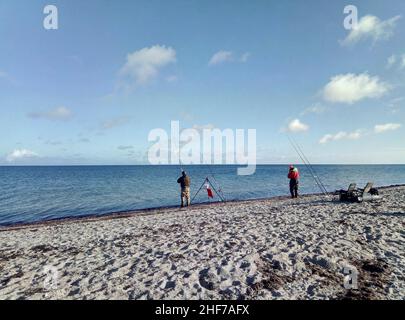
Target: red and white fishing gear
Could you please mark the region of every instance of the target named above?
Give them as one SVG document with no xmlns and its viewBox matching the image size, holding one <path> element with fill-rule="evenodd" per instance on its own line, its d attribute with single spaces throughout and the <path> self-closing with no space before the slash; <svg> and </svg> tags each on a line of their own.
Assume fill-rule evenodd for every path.
<svg viewBox="0 0 405 320">
<path fill-rule="evenodd" d="M 210 186 L 209 182 L 207 180 L 206 186 L 208 198 L 213 198 L 213 193 Z"/>
</svg>

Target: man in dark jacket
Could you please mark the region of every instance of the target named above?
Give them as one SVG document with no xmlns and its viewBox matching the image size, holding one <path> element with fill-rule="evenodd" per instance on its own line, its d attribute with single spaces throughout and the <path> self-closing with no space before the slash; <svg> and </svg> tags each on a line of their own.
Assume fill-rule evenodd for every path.
<svg viewBox="0 0 405 320">
<path fill-rule="evenodd" d="M 292 165 L 291 164 L 290 169 L 288 175 L 288 177 L 290 180 L 289 186 L 290 188 L 291 197 L 293 198 L 297 198 L 298 197 L 298 193 L 299 175 L 299 170 Z"/>
<path fill-rule="evenodd" d="M 184 207 L 184 197 L 186 200 L 186 206 L 189 206 L 190 204 L 190 179 L 187 175 L 185 171 L 182 171 L 182 175 L 177 181 L 177 183 L 179 183 L 181 187 L 181 207 Z"/>
</svg>

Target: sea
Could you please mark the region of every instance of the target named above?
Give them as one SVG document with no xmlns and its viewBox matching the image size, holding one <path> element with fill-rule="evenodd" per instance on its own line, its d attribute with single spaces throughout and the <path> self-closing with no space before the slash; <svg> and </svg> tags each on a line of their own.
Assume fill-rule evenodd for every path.
<svg viewBox="0 0 405 320">
<path fill-rule="evenodd" d="M 181 167 L 174 165 L 160 166 L 141 165 L 137 166 L 0 166 L 0 225 L 4 226 L 74 217 L 93 216 L 103 215 L 114 212 L 121 212 L 151 208 L 178 206 L 180 202 L 180 193 L 177 180 L 181 173 Z M 215 190 L 228 201 L 233 200 L 258 199 L 289 195 L 289 186 L 287 177 L 289 165 L 258 165 L 255 174 L 247 176 L 237 176 L 237 165 L 193 165 L 183 167 L 191 178 L 191 196 L 195 197 L 194 203 L 221 201 Z M 363 187 L 369 180 L 377 186 L 405 184 L 405 165 L 313 165 L 312 168 L 328 191 L 346 189 L 351 182 L 357 183 L 358 187 Z M 303 165 L 298 167 L 301 175 L 300 184 L 300 193 L 304 194 L 321 192 L 311 173 L 311 169 Z M 208 198 L 205 181 L 207 176 L 214 190 L 214 199 Z M 195 196 L 200 186 L 202 190 Z"/>
</svg>

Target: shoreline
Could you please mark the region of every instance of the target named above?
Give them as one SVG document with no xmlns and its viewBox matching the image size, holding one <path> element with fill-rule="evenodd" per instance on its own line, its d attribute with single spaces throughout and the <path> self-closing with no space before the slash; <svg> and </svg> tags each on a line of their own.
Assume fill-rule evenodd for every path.
<svg viewBox="0 0 405 320">
<path fill-rule="evenodd" d="M 31 225 L 0 232 L 0 299 L 97 299 L 153 299 L 157 300 L 182 299 L 266 299 L 403 299 L 405 295 L 405 254 L 404 249 L 405 185 L 380 188 L 382 198 L 374 202 L 352 203 L 332 202 L 319 195 L 306 195 L 296 199 L 281 197 L 275 199 L 239 201 L 196 206 L 189 209 L 160 209 L 139 214 L 120 215 L 77 220 Z M 345 271 L 348 266 L 358 273 L 358 289 L 345 288 Z M 49 278 L 50 269 L 55 278 Z"/>
<path fill-rule="evenodd" d="M 126 218 L 136 216 L 141 216 L 159 214 L 159 211 L 168 211 L 187 210 L 189 211 L 211 206 L 224 205 L 228 203 L 246 203 L 258 201 L 285 200 L 291 199 L 289 195 L 283 195 L 281 196 L 277 196 L 262 198 L 247 199 L 241 200 L 218 201 L 198 203 L 182 209 L 178 206 L 162 206 L 138 209 L 104 213 L 102 214 L 92 213 L 80 216 L 70 216 L 46 220 L 37 221 L 25 223 L 25 222 L 0 225 L 0 232 L 4 232 L 33 227 L 39 227 L 62 224 L 65 223 L 90 222 L 104 220 L 108 220 Z M 393 185 L 375 186 L 380 190 L 398 187 L 405 187 L 405 184 L 397 184 Z M 301 194 L 298 198 L 303 199 L 314 196 L 323 196 L 323 193 L 309 193 L 307 194 Z M 327 194 L 333 196 L 333 191 Z"/>
</svg>

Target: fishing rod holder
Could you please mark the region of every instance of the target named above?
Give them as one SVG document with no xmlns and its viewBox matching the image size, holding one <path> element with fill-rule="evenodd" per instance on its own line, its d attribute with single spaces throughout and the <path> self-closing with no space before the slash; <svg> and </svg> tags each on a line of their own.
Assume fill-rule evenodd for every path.
<svg viewBox="0 0 405 320">
<path fill-rule="evenodd" d="M 214 185 L 213 185 L 209 179 L 208 175 L 204 180 L 197 192 L 196 192 L 194 196 L 191 200 L 191 204 L 199 193 L 205 185 L 207 185 L 211 186 L 214 191 L 221 200 L 222 202 L 226 202 L 225 198 L 222 194 L 221 196 L 222 191 L 219 188 L 220 192 L 218 192 Z"/>
</svg>

